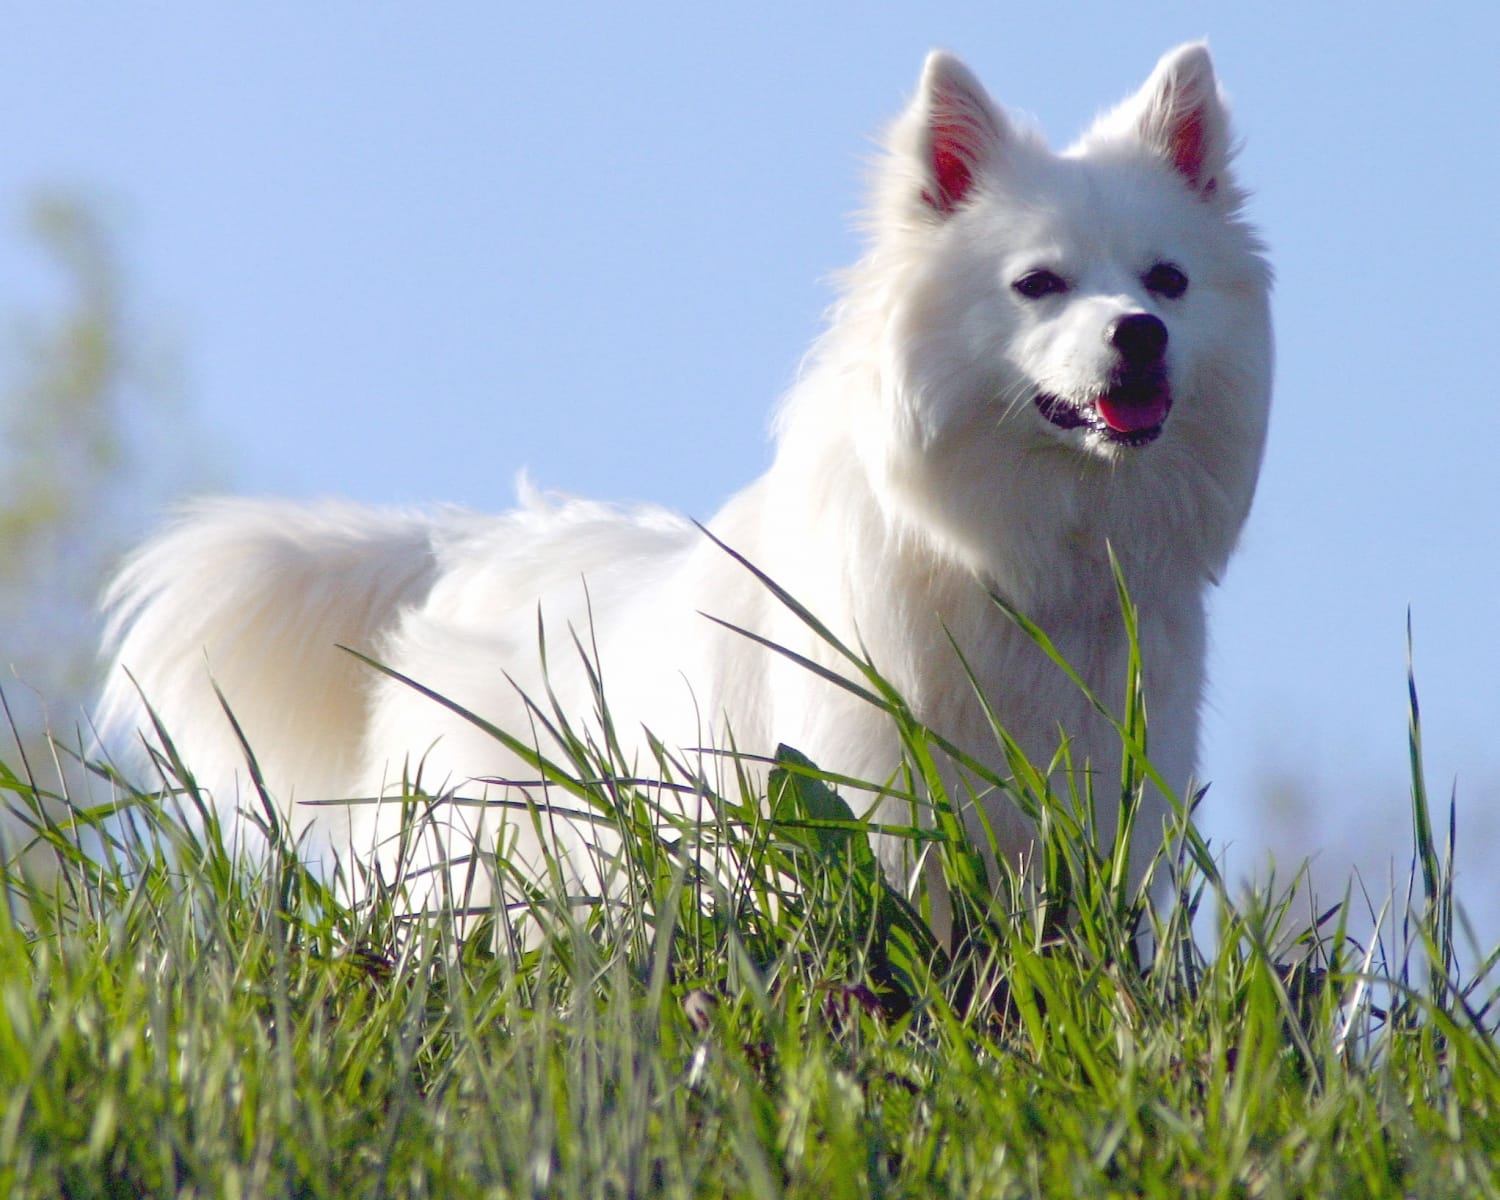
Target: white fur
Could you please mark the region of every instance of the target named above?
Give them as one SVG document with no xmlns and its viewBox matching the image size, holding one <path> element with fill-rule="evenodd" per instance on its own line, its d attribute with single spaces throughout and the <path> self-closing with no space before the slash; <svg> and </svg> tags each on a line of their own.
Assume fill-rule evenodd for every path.
<svg viewBox="0 0 1500 1200">
<path fill-rule="evenodd" d="M 1266 430 L 1270 377 L 1269 274 L 1230 173 L 1231 135 L 1206 48 L 1194 45 L 1167 54 L 1140 93 L 1103 117 L 1077 145 L 1058 155 L 1000 111 L 957 60 L 934 53 L 876 176 L 867 254 L 847 275 L 842 301 L 778 415 L 775 463 L 709 522 L 714 534 L 776 579 L 848 643 L 862 646 L 928 724 L 975 754 L 1000 755 L 948 638 L 955 640 L 1001 720 L 1038 764 L 1049 762 L 1066 730 L 1077 762 L 1117 779 L 1118 740 L 1081 696 L 991 602 L 992 589 L 1039 623 L 1106 701 L 1123 696 L 1126 646 L 1106 547 L 1117 555 L 1140 612 L 1152 757 L 1167 781 L 1186 788 L 1194 765 L 1204 657 L 1204 591 L 1225 566 L 1251 502 Z M 594 695 L 569 631 L 596 649 L 616 730 L 646 770 L 644 726 L 671 748 L 734 743 L 756 753 L 787 741 L 827 769 L 878 783 L 897 769 L 900 748 L 886 718 L 854 697 L 704 617 L 707 612 L 835 668 L 848 670 L 802 623 L 694 525 L 668 512 L 541 497 L 523 486 L 522 507 L 505 515 L 387 513 L 342 505 L 218 499 L 193 505 L 128 563 L 110 590 L 112 668 L 100 715 L 107 745 L 134 742 L 144 694 L 190 764 L 226 810 L 242 800 L 243 754 L 210 687 L 220 686 L 276 794 L 315 854 L 365 852 L 397 827 L 392 806 L 314 807 L 294 801 L 389 794 L 407 772 L 432 793 L 504 794 L 474 780 L 530 774 L 488 736 L 413 689 L 381 676 L 335 647 L 355 647 L 522 738 L 533 736 L 522 692 L 547 703 L 538 653 L 539 613 L 547 634 L 550 688 L 583 728 L 594 728 Z M 1174 403 L 1160 436 L 1147 445 L 1119 445 L 1093 428 L 1059 428 L 1032 401 L 1044 391 L 1090 406 L 1119 363 L 1105 330 L 1129 313 L 1155 313 L 1170 334 L 1163 365 Z M 427 862 L 504 833 L 505 856 L 535 874 L 544 841 L 583 886 L 597 886 L 585 828 L 563 821 L 540 842 L 525 817 L 450 805 L 453 843 L 429 848 Z M 1024 856 L 1031 833 L 1008 799 L 982 801 L 1006 851 Z M 1152 293 L 1142 275 L 1160 261 L 1179 267 L 1191 282 L 1180 299 Z M 1067 281 L 1066 294 L 1028 300 L 1010 285 L 1040 267 Z M 893 876 L 907 867 L 901 844 L 880 847 Z M 1140 828 L 1159 826 L 1165 802 L 1156 797 Z"/>
</svg>

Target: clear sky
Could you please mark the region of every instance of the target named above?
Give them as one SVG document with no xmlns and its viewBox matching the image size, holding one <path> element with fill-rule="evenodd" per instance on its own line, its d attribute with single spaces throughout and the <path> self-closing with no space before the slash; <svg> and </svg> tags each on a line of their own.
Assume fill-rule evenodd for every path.
<svg viewBox="0 0 1500 1200">
<path fill-rule="evenodd" d="M 930 46 L 959 52 L 1007 108 L 1033 116 L 1059 145 L 1142 81 L 1160 53 L 1180 41 L 1208 35 L 1245 147 L 1239 164 L 1277 268 L 1278 385 L 1266 470 L 1243 548 L 1216 598 L 1205 771 L 1214 781 L 1206 823 L 1239 874 L 1259 867 L 1274 828 L 1335 874 L 1353 859 L 1378 872 L 1407 861 L 1404 625 L 1410 605 L 1434 792 L 1457 790 L 1470 906 L 1481 928 L 1500 933 L 1500 887 L 1488 862 L 1500 834 L 1500 636 L 1488 604 L 1500 599 L 1500 473 L 1493 464 L 1500 391 L 1500 324 L 1492 307 L 1500 274 L 1500 9 L 1488 4 L 1016 5 L 987 3 L 681 5 L 275 4 L 253 6 L 8 4 L 0 14 L 0 317 L 48 303 L 50 275 L 19 224 L 26 199 L 44 186 L 71 186 L 102 205 L 123 248 L 137 330 L 173 355 L 213 475 L 234 491 L 506 507 L 522 466 L 542 485 L 604 498 L 658 500 L 704 518 L 768 461 L 767 418 L 833 297 L 826 278 L 858 252 L 851 226 L 874 133 L 902 106 Z"/>
</svg>

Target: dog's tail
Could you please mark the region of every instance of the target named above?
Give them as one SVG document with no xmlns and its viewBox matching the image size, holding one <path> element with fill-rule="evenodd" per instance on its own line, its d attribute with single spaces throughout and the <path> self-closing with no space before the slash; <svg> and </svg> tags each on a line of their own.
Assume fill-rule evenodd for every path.
<svg viewBox="0 0 1500 1200">
<path fill-rule="evenodd" d="M 244 750 L 214 689 L 216 685 L 240 726 L 269 787 L 289 813 L 294 799 L 347 798 L 362 781 L 359 762 L 374 671 L 339 646 L 379 657 L 383 637 L 404 607 L 422 601 L 435 579 L 437 518 L 419 513 L 376 511 L 330 502 L 312 505 L 268 501 L 221 499 L 195 502 L 128 560 L 105 594 L 107 652 L 112 659 L 97 719 L 102 746 L 124 767 L 142 762 L 144 747 L 155 743 L 148 705 L 200 784 L 210 788 L 221 806 L 234 805 L 248 778 Z"/>
</svg>

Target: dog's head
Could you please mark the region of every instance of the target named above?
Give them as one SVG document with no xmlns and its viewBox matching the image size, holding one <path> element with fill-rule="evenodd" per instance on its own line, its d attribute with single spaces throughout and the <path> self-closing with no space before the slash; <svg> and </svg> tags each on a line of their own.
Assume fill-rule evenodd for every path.
<svg viewBox="0 0 1500 1200">
<path fill-rule="evenodd" d="M 1195 43 L 1166 55 L 1141 91 L 1105 117 L 1070 151 L 1053 155 L 1035 134 L 1015 126 L 958 60 L 936 52 L 927 61 L 917 96 L 892 133 L 892 151 L 877 190 L 874 258 L 905 259 L 909 282 L 891 351 L 910 354 L 910 378 L 928 406 L 917 422 L 935 433 L 950 421 L 991 414 L 996 400 L 1014 425 L 1110 459 L 1156 441 L 1167 429 L 1177 395 L 1202 371 L 1205 359 L 1222 358 L 1263 325 L 1268 273 L 1254 236 L 1239 217 L 1243 196 L 1232 177 L 1229 123 L 1206 48 Z"/>
<path fill-rule="evenodd" d="M 1114 503 L 1110 496 L 1074 499 L 1081 484 L 1059 497 L 1015 495 L 1032 480 L 1096 478 L 1118 490 L 1136 487 L 1131 504 L 1157 503 L 1168 479 L 1195 494 L 1177 507 L 1218 504 L 1225 545 L 1205 557 L 1222 560 L 1248 508 L 1265 436 L 1270 376 L 1269 272 L 1255 234 L 1242 217 L 1243 194 L 1233 178 L 1230 124 L 1206 47 L 1193 43 L 1166 54 L 1140 92 L 1102 117 L 1076 145 L 1059 154 L 1000 110 L 964 66 L 946 53 L 928 57 L 917 94 L 891 132 L 870 215 L 871 249 L 853 273 L 846 310 L 879 347 L 878 378 L 886 419 L 861 449 L 929 510 L 936 506 L 975 528 L 1012 519 L 1016 503 Z M 1058 469 L 1060 453 L 1079 465 Z"/>
</svg>

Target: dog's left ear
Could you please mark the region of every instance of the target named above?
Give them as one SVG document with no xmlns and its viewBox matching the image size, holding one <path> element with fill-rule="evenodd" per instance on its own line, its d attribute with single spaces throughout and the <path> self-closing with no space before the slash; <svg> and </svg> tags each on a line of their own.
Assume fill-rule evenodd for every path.
<svg viewBox="0 0 1500 1200">
<path fill-rule="evenodd" d="M 979 179 L 992 164 L 1009 134 L 1005 118 L 967 67 L 951 54 L 935 50 L 926 59 L 918 89 L 905 113 L 893 127 L 888 138 L 893 157 L 886 178 L 911 201 L 917 201 L 923 214 L 944 219 L 956 212 L 970 196 Z"/>
<path fill-rule="evenodd" d="M 1107 126 L 1126 119 L 1138 140 L 1164 157 L 1197 194 L 1209 199 L 1226 184 L 1232 148 L 1227 110 L 1220 94 L 1207 44 L 1201 42 L 1185 44 L 1165 54 L 1140 92 L 1100 123 Z"/>
<path fill-rule="evenodd" d="M 987 164 L 1002 140 L 1003 120 L 980 83 L 960 60 L 941 51 L 931 53 L 926 60 L 917 101 L 925 118 L 921 146 L 928 183 L 921 198 L 941 215 L 949 215 L 965 200 L 978 174 Z"/>
</svg>

